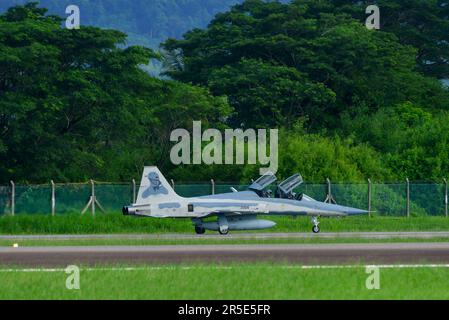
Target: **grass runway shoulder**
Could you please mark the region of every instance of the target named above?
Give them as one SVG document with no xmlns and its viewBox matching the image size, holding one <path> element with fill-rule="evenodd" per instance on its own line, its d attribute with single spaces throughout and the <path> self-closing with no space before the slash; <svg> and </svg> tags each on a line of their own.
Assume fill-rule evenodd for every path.
<svg viewBox="0 0 449 320">
<path fill-rule="evenodd" d="M 0 299 L 169 299 L 206 299 L 247 300 L 270 299 L 449 299 L 449 286 L 446 280 L 449 276 L 449 267 L 380 268 L 380 289 L 370 291 L 366 286 L 368 274 L 363 266 L 352 268 L 308 269 L 292 266 L 261 264 L 247 264 L 226 266 L 214 265 L 177 266 L 147 267 L 127 269 L 126 267 L 81 269 L 80 278 L 80 290 L 67 290 L 66 285 L 67 274 L 63 270 L 43 271 L 10 270 L 0 269 Z"/>
<path fill-rule="evenodd" d="M 52 216 L 48 215 L 34 215 L 0 216 L 0 234 L 5 235 L 50 234 L 101 234 L 148 233 L 152 234 L 175 233 L 194 233 L 190 219 L 161 219 L 126 217 L 114 212 L 106 214 L 99 214 L 94 217 L 87 215 L 73 214 Z M 449 231 L 449 219 L 441 216 L 437 217 L 432 216 L 407 218 L 403 217 L 385 217 L 377 216 L 371 217 L 364 216 L 360 217 L 334 218 L 321 218 L 320 225 L 323 231 L 332 232 L 358 232 L 381 231 Z M 308 232 L 311 228 L 310 217 L 300 217 L 296 218 L 290 217 L 269 216 L 267 218 L 276 222 L 277 226 L 265 232 Z"/>
</svg>

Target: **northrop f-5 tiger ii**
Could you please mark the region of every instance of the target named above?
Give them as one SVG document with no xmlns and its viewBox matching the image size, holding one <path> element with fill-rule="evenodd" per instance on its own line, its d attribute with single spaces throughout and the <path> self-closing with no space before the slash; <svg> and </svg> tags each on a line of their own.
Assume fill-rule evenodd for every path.
<svg viewBox="0 0 449 320">
<path fill-rule="evenodd" d="M 186 218 L 191 219 L 197 234 L 204 234 L 206 230 L 218 231 L 222 235 L 228 234 L 230 230 L 259 230 L 274 227 L 276 223 L 269 220 L 257 219 L 258 215 L 268 216 L 273 215 L 310 216 L 313 225 L 312 230 L 315 234 L 320 232 L 318 217 L 337 217 L 359 215 L 368 213 L 368 211 L 329 203 L 319 202 L 304 194 L 296 194 L 292 191 L 303 182 L 301 175 L 296 174 L 278 184 L 274 195 L 267 188 L 277 180 L 274 174 L 268 173 L 264 175 L 250 185 L 247 190 L 239 192 L 231 188 L 232 192 L 219 194 L 187 198 L 177 195 L 171 186 L 160 172 L 157 167 L 152 166 L 144 168 L 136 203 L 123 207 L 123 214 L 156 218 Z"/>
</svg>

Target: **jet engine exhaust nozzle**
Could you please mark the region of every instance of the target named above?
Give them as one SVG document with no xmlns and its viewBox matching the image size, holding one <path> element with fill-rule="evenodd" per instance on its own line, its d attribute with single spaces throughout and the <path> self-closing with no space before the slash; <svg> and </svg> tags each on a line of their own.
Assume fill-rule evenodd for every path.
<svg viewBox="0 0 449 320">
<path fill-rule="evenodd" d="M 123 216 L 124 215 L 126 216 L 131 215 L 129 211 L 129 208 L 126 206 L 125 205 L 122 209 Z"/>
</svg>

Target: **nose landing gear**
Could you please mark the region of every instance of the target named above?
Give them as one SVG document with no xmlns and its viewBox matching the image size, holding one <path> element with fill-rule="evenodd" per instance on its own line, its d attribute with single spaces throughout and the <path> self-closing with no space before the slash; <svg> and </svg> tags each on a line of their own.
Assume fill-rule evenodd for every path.
<svg viewBox="0 0 449 320">
<path fill-rule="evenodd" d="M 221 235 L 227 235 L 229 232 L 229 226 L 228 221 L 226 217 L 227 216 L 221 215 L 218 218 L 218 226 L 219 226 L 218 230 Z"/>
<path fill-rule="evenodd" d="M 227 235 L 229 233 L 229 229 L 228 226 L 220 226 L 219 229 L 219 233 L 222 235 Z"/>
<path fill-rule="evenodd" d="M 313 226 L 312 228 L 312 232 L 316 234 L 320 232 L 318 217 L 314 216 L 313 218 L 312 216 L 312 222 Z"/>
</svg>

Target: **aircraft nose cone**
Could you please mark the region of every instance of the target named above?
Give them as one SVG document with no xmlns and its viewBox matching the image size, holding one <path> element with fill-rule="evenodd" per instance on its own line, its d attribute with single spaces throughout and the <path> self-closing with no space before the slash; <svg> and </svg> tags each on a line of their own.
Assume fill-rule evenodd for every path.
<svg viewBox="0 0 449 320">
<path fill-rule="evenodd" d="M 347 208 L 346 214 L 347 213 L 349 215 L 358 215 L 370 213 L 368 211 L 360 209 L 354 208 Z"/>
<path fill-rule="evenodd" d="M 366 214 L 369 212 L 368 211 L 356 208 L 343 206 L 342 205 L 323 203 L 316 203 L 314 208 L 322 210 L 325 212 L 331 212 L 335 214 L 346 215 L 359 215 Z"/>
</svg>

